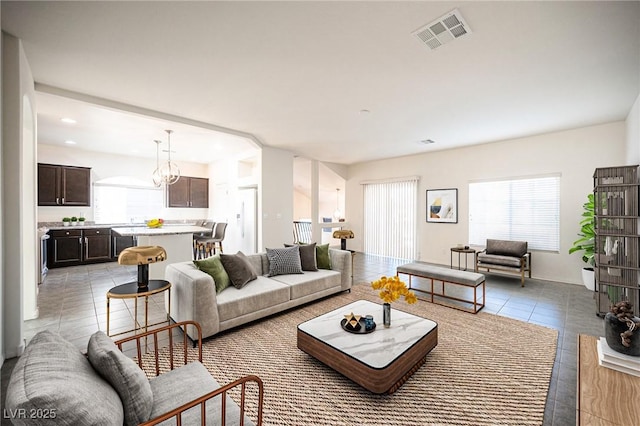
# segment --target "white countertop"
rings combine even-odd
[[[212,228],[206,228],[198,226],[186,225],[165,225],[159,228],[139,227],[113,227],[111,231],[118,234],[121,236],[153,236],[166,235],[189,234],[204,232],[210,232]]]

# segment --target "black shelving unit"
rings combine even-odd
[[[596,298],[597,314],[603,317],[613,304],[623,300],[630,301],[637,313],[640,308],[640,270],[639,197],[638,165],[617,167],[597,168],[594,173],[595,233],[595,260]]]

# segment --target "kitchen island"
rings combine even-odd
[[[166,266],[170,263],[189,261],[193,259],[193,233],[210,232],[211,228],[204,228],[199,226],[185,225],[165,225],[159,228],[139,227],[116,227],[112,228],[112,232],[122,236],[133,236],[136,246],[160,246],[164,248],[167,254],[167,259],[163,262],[149,264],[149,279],[156,279],[163,280]]]

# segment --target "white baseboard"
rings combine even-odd
[[[26,340],[23,339],[23,340],[22,344],[17,347],[9,348],[6,350],[4,356],[8,359],[21,356],[23,353],[25,349],[26,345]]]

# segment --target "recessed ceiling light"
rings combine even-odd
[[[425,139],[420,141],[419,142],[426,145],[430,144],[434,144],[436,142],[430,139]]]
[[[358,112],[361,114],[366,114],[370,113],[370,110],[366,109],[362,109]]]
[[[71,118],[65,117],[60,120],[63,122],[69,124],[76,124],[76,120],[75,120]]]
[[[66,139],[65,144],[74,145],[76,144],[76,142],[71,140],[67,140]]]

